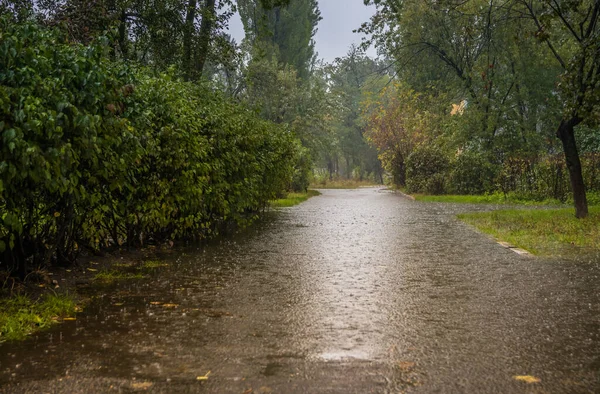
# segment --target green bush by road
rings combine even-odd
[[[52,261],[67,263],[73,261],[82,249],[97,250],[107,246],[136,245],[179,238],[203,238],[215,234],[224,223],[232,221],[243,225],[252,220],[259,209],[291,186],[294,177],[302,184],[307,166],[299,161],[306,159],[299,142],[285,127],[260,119],[256,113],[202,84],[182,82],[170,73],[157,74],[145,68],[134,68],[113,58],[107,43],[101,37],[88,46],[72,43],[61,32],[29,23],[15,24],[3,17],[0,21],[0,238],[0,269],[20,271],[24,277],[27,265],[40,266]]]

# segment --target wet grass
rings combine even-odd
[[[144,261],[141,265],[142,270],[143,269],[154,269],[159,268],[166,267],[169,265],[166,263],[161,261],[155,260],[147,260],[149,261]]]
[[[94,276],[94,281],[105,283],[111,283],[118,280],[122,280],[141,279],[145,278],[145,275],[141,272],[130,272],[114,270],[107,270],[100,272]]]
[[[17,295],[4,299],[0,299],[0,342],[10,340],[21,340],[34,332],[48,328],[62,319],[72,317],[75,313],[77,309],[76,302],[71,296],[64,294],[46,294],[36,301],[24,295]]]
[[[431,202],[459,203],[470,204],[499,204],[522,205],[566,205],[555,199],[535,200],[529,200],[510,195],[506,195],[499,193],[494,194],[480,195],[432,195],[414,194],[412,195],[416,201]]]
[[[489,234],[500,241],[504,241],[537,255],[548,256],[563,256],[582,253],[600,253],[600,207],[595,206],[590,208],[590,216],[584,219],[577,219],[574,215],[574,208],[529,210],[508,210],[489,212],[461,214],[457,216],[462,220],[474,226],[484,233]]]
[[[98,272],[92,280],[106,284],[121,280],[131,280],[147,278],[149,274],[151,274],[157,269],[167,267],[168,264],[159,260],[147,260],[140,263],[119,263],[112,265],[112,268]]]
[[[116,263],[112,265],[112,267],[119,268],[129,268],[133,267],[134,262],[128,262],[124,263]]]
[[[312,188],[323,189],[354,189],[362,187],[382,186],[373,183],[372,181],[363,181],[351,180],[340,179],[336,180],[325,180],[318,182],[313,183],[309,186]]]
[[[572,206],[573,202],[570,199],[565,202],[555,199],[550,198],[542,200],[530,199],[524,198],[512,193],[505,194],[501,193],[492,193],[494,194],[476,195],[436,195],[412,194],[416,201],[431,202],[459,203],[470,204],[495,204],[539,206]],[[600,205],[600,192],[588,192],[587,197],[589,205]],[[408,193],[401,188],[399,188],[403,193]]]
[[[305,193],[290,193],[284,198],[271,201],[271,206],[280,208],[283,207],[291,207],[299,204],[307,200],[311,197],[317,196],[322,194],[315,190],[309,190]]]

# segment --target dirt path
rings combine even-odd
[[[176,255],[150,279],[123,282],[100,289],[100,294],[75,322],[69,322],[20,344],[0,345],[0,393],[58,392],[73,393],[145,391],[171,393],[393,393],[397,392],[484,393],[571,393],[600,392],[600,262],[578,263],[521,257],[454,219],[454,214],[466,210],[491,208],[417,203],[381,189],[327,190],[305,203],[283,211],[248,232],[201,249],[188,249]],[[539,383],[528,383],[514,379],[521,374],[539,378]],[[209,372],[207,380],[196,380]]]

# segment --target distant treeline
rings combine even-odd
[[[101,36],[88,45],[70,43],[63,32],[29,23],[15,24],[3,17],[0,25],[0,268],[25,272],[28,268],[52,262],[71,263],[81,250],[97,251],[120,245],[132,246],[175,239],[198,239],[212,235],[225,223],[247,224],[266,203],[292,186],[305,187],[298,179],[306,179],[305,171],[295,166],[303,160],[303,149],[297,139],[285,127],[261,119],[256,113],[199,83],[182,82],[171,73],[157,73],[116,60],[106,41]]]

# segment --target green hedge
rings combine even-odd
[[[456,155],[451,164],[451,170],[449,175],[448,190],[451,194],[466,195],[478,195],[493,192],[495,189],[495,179],[497,178],[498,168],[491,163],[484,155],[478,152],[466,151]]]
[[[245,224],[270,200],[289,187],[303,155],[300,145],[287,129],[261,119],[253,112],[205,86],[178,81],[171,74],[154,75],[146,69],[134,69],[111,59],[109,47],[100,40],[88,46],[72,45],[58,32],[31,24],[15,25],[6,19],[0,19],[0,265],[7,269],[26,270],[26,263],[38,265],[49,261],[70,262],[84,248],[94,249],[121,244],[136,245],[144,242],[181,238],[200,238],[212,235],[225,223]]]
[[[406,182],[407,190],[412,193],[424,193],[436,195],[445,193],[447,189],[447,178],[450,167],[450,162],[446,155],[439,148],[434,145],[421,145],[414,150],[408,157],[406,163]]]
[[[519,200],[540,201],[551,199],[566,202],[572,197],[568,172],[563,154],[544,154],[528,157],[503,157],[501,161],[493,160],[480,152],[467,150],[449,154],[433,143],[419,145],[406,159],[406,186],[408,192],[435,195],[441,194],[476,195],[500,192],[506,195],[512,195]],[[592,198],[600,189],[600,153],[588,151],[580,155],[586,188]]]

